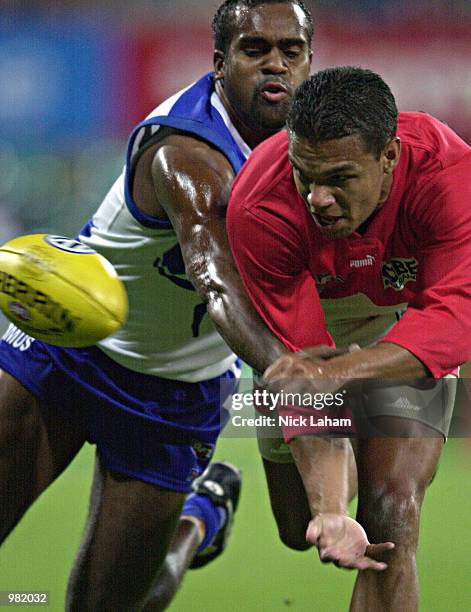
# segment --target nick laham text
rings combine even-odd
[[[290,415],[284,416],[273,416],[259,415],[255,417],[244,417],[240,415],[233,415],[231,418],[232,425],[235,427],[275,427],[279,426],[292,427],[338,427],[345,428],[353,426],[351,418],[332,418],[327,416],[319,417],[318,415],[300,416],[294,416]]]

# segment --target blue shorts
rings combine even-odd
[[[222,406],[228,394],[237,390],[239,363],[219,377],[197,383],[181,382],[138,373],[125,368],[116,363],[96,347],[81,349],[57,347],[35,340],[11,324],[0,343],[0,367],[14,377],[41,402],[82,432],[84,439],[96,445],[103,463],[109,470],[134,477],[174,491],[190,492],[192,480],[204,471],[214,451],[216,440],[228,417],[228,413]]]

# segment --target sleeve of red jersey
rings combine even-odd
[[[290,351],[297,351],[305,347],[322,344],[332,346],[333,342],[327,330],[315,283],[308,269],[305,248],[295,230],[286,220],[269,212],[270,204],[265,202],[262,210],[259,206],[256,214],[239,202],[231,201],[227,219],[228,234],[234,258],[245,287],[259,313],[269,328],[285,345]]]
[[[418,292],[401,319],[383,339],[406,348],[426,365],[434,377],[442,377],[471,358],[471,156],[467,156],[462,162],[441,172],[412,209],[417,229],[419,248],[417,279]]]

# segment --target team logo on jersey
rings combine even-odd
[[[49,245],[54,247],[63,251],[80,254],[94,254],[95,251],[77,240],[66,237],[55,235],[47,235],[44,239]]]
[[[412,282],[416,281],[417,277],[418,261],[414,257],[409,258],[393,258],[388,262],[382,262],[382,278],[384,288],[391,288],[397,291],[402,290],[408,282]]]
[[[214,452],[215,446],[214,444],[204,443],[199,440],[194,439],[191,441],[191,445],[195,454],[199,460],[209,460],[212,456]]]

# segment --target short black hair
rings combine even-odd
[[[368,149],[378,157],[388,141],[395,136],[397,127],[397,106],[393,95],[389,87],[380,76],[369,70],[358,67],[343,66],[325,69],[313,75],[297,89],[292,101],[287,121],[288,130],[315,143],[336,139],[355,134],[360,135]]]
[[[260,5],[275,4],[293,4],[299,6],[305,14],[307,24],[306,29],[309,47],[311,46],[313,33],[313,21],[311,13],[302,0],[226,0],[218,9],[213,18],[212,25],[214,48],[226,53],[239,24],[236,18],[236,10],[239,8],[251,9]]]

